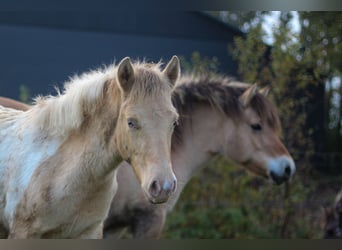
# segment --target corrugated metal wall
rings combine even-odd
[[[193,51],[199,51],[202,56],[217,57],[220,62],[220,70],[231,75],[236,75],[236,66],[228,53],[228,46],[232,41],[234,35],[241,35],[237,30],[228,27],[200,14],[191,12],[162,13],[152,12],[142,12],[126,14],[122,12],[120,17],[107,16],[105,12],[86,13],[82,12],[55,12],[51,13],[43,12],[30,12],[21,15],[17,13],[0,13],[0,95],[18,99],[20,85],[24,85],[29,88],[31,96],[54,94],[54,85],[61,85],[70,76],[116,61],[120,61],[124,56],[155,61],[162,59],[166,62],[174,54],[189,58]]]

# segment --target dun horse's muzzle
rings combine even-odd
[[[280,184],[289,180],[291,176],[292,176],[290,167],[286,167],[283,175],[282,176],[278,176],[278,175],[271,171],[270,174],[271,177],[274,182],[279,185]]]
[[[278,185],[290,180],[293,175],[295,172],[295,165],[292,159],[292,158],[286,156],[282,156],[277,158],[269,160],[268,165],[269,175],[273,182]]]

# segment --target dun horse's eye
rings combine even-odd
[[[140,128],[137,120],[133,118],[129,118],[128,120],[127,118],[127,124],[129,128],[134,129],[138,129]]]
[[[177,121],[176,119],[173,123],[173,127],[175,127],[179,125],[178,119]]]
[[[252,124],[250,125],[253,130],[256,131],[261,131],[262,130],[262,126],[260,124],[256,123],[257,124]]]

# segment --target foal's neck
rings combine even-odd
[[[122,160],[121,156],[118,153],[114,139],[119,112],[122,101],[121,93],[117,85],[113,81],[108,87],[107,91],[106,91],[101,109],[97,110],[89,117],[84,122],[78,133],[79,140],[84,142],[85,147],[83,147],[81,154],[85,157],[92,156],[86,164],[85,162],[85,167],[89,167],[94,177],[101,178],[114,170],[114,166],[117,166]]]

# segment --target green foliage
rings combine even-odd
[[[30,97],[30,91],[28,87],[24,85],[20,85],[19,92],[19,100],[25,103],[29,103]]]
[[[315,68],[314,75],[328,80],[326,84],[325,99],[325,116],[326,140],[325,147],[327,152],[334,152],[330,156],[327,162],[333,172],[341,171],[340,165],[342,162],[341,158],[342,152],[342,97],[342,85],[341,81],[342,59],[342,12],[300,12],[302,27],[303,31],[301,35],[303,59],[304,60],[313,64]],[[340,80],[340,84],[336,84],[336,80]]]
[[[254,238],[321,238],[321,231],[319,225],[319,214],[312,218],[303,208],[307,203],[307,199],[316,186],[305,187],[298,179],[294,179],[289,188],[273,185],[260,178],[248,173],[242,169],[222,159],[215,159],[208,164],[206,168],[193,178],[182,194],[180,199],[172,213],[168,216],[166,229],[162,237],[175,239],[186,238],[235,238],[239,239]]]
[[[201,74],[207,74],[209,75],[214,74],[218,72],[219,62],[217,58],[218,57],[207,58],[209,57],[202,57],[199,52],[195,51],[194,51],[191,56],[189,60],[188,60],[183,56],[180,57],[182,72],[190,72],[196,76],[197,76]]]
[[[307,61],[315,65],[316,70],[315,74],[320,74],[329,77],[335,74],[340,74],[342,67],[342,46],[341,42],[342,36],[342,12],[299,12],[302,30],[300,38],[302,52],[301,52]]]
[[[271,74],[270,70],[265,63],[265,55],[269,48],[264,44],[260,38],[264,35],[261,24],[260,22],[256,27],[249,32],[245,39],[241,37],[236,37],[234,46],[230,46],[229,50],[233,57],[237,60],[238,64],[238,74],[243,77],[244,81],[252,83],[257,83],[265,85],[270,83]]]

